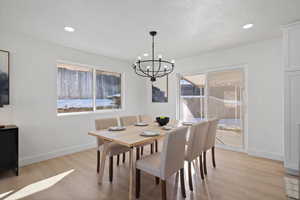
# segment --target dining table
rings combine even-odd
[[[138,126],[136,125],[126,126],[124,130],[116,131],[112,131],[108,129],[101,130],[97,130],[89,131],[88,134],[89,135],[97,137],[105,141],[102,147],[102,154],[100,164],[100,168],[98,176],[98,183],[102,185],[102,181],[104,172],[104,168],[109,146],[112,142],[118,144],[123,145],[130,148],[129,149],[129,200],[133,199],[133,173],[134,168],[133,149],[141,147],[143,145],[148,144],[155,141],[163,138],[169,130],[166,129],[158,125],[159,124],[154,122],[144,126]],[[150,131],[157,132],[159,135],[148,137],[140,135],[145,131]],[[179,121],[170,125],[173,129],[182,125]]]

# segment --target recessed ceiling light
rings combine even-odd
[[[67,32],[74,32],[76,30],[72,27],[70,27],[66,26],[65,28],[64,26],[64,30]]]
[[[253,27],[255,25],[251,24],[245,24],[244,26],[243,24],[243,29],[249,29]]]

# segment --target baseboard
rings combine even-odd
[[[278,161],[282,161],[284,160],[284,156],[282,155],[266,152],[262,152],[250,149],[248,149],[247,152],[249,155],[262,158],[265,158]]]
[[[299,176],[300,175],[299,170],[292,169],[286,168],[285,167],[285,172],[290,175],[297,176]]]
[[[23,166],[46,160],[62,156],[78,152],[96,147],[96,143],[94,142],[92,143],[86,144],[73,146],[65,148],[50,152],[33,156],[24,157],[19,160],[19,166]]]
[[[220,144],[216,144],[215,147],[222,149],[233,151],[245,153],[245,150],[242,148],[238,148],[224,145]]]

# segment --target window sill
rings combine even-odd
[[[124,111],[123,107],[122,109],[118,109],[102,110],[91,111],[85,112],[78,112],[62,113],[57,113],[57,116],[60,117],[69,116],[84,115],[96,114],[107,113],[111,113],[120,112]]]

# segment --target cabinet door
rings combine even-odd
[[[8,168],[13,167],[16,165],[18,157],[17,146],[17,132],[15,131],[10,131],[6,130],[8,131],[1,131],[0,134],[0,168]]]
[[[299,170],[299,135],[300,129],[299,131],[300,125],[300,71],[296,71],[292,72],[286,72],[286,77],[285,75],[286,80],[285,95],[285,148],[285,167],[290,170],[296,171]]]

